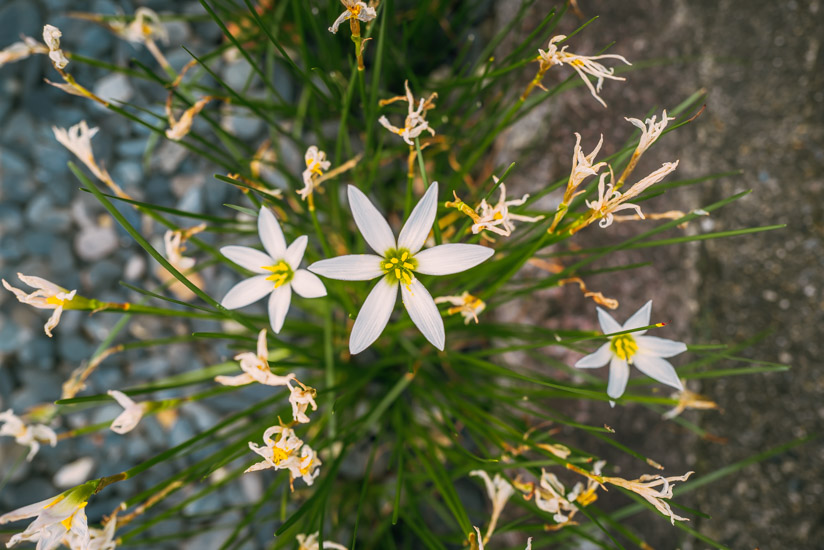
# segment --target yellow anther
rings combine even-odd
[[[638,346],[634,338],[629,334],[613,337],[610,346],[613,354],[619,358],[628,361],[634,356],[638,349]]]
[[[57,298],[56,296],[50,296],[46,298],[46,303],[52,305],[56,306],[60,306],[64,305],[65,300]]]
[[[306,475],[309,471],[313,462],[313,459],[310,459],[308,463],[305,467],[299,469],[299,470],[302,475]]]
[[[398,264],[399,262],[398,258],[392,258],[391,261],[394,264]]]
[[[407,262],[403,262],[402,265],[403,268],[411,270],[415,267]]]
[[[275,289],[290,281],[294,274],[292,268],[284,261],[282,260],[273,266],[262,266],[262,269],[269,271],[273,274],[269,276],[265,279],[275,283]]]
[[[399,280],[402,278],[401,274],[401,270],[398,268],[397,267],[394,271],[394,272],[396,276]]]
[[[409,253],[405,251],[402,255],[401,257],[401,261],[404,261],[404,263],[409,256]]]

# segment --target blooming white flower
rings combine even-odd
[[[379,117],[379,123],[392,132],[402,137],[405,142],[410,146],[414,146],[413,140],[419,136],[422,132],[427,131],[434,137],[435,131],[430,127],[428,122],[425,118],[426,110],[432,106],[432,100],[438,95],[433,93],[428,100],[420,99],[417,109],[407,80],[405,83],[406,95],[404,100],[408,103],[408,111],[403,128],[396,127],[390,123],[386,116]],[[391,102],[404,96],[400,96],[386,101],[383,104]]]
[[[43,424],[36,424],[26,425],[22,419],[14,414],[12,408],[0,413],[0,422],[4,422],[0,428],[0,436],[12,436],[18,444],[26,446],[30,448],[26,458],[27,461],[31,461],[40,449],[40,442],[48,442],[53,448],[57,443],[57,436],[54,430]]]
[[[388,223],[366,196],[354,186],[348,186],[348,196],[354,219],[362,235],[371,248],[379,254],[354,254],[318,261],[307,267],[310,271],[332,279],[355,281],[381,278],[369,294],[353,326],[349,344],[350,354],[357,354],[371,345],[384,330],[395,304],[399,286],[403,302],[413,322],[437,349],[443,350],[445,337],[443,321],[434,300],[414,274],[443,275],[458,273],[476,266],[492,256],[494,250],[478,245],[453,243],[440,245],[421,251],[434,222],[437,209],[438,182],[433,182],[411,213],[396,240]]]
[[[257,301],[269,294],[268,310],[271,327],[276,334],[280,332],[290,305],[292,289],[303,298],[314,298],[326,296],[326,289],[318,277],[306,270],[298,268],[302,260],[308,239],[306,236],[300,236],[287,248],[281,228],[273,213],[264,206],[260,211],[258,219],[258,231],[266,252],[243,246],[227,246],[220,249],[221,253],[233,262],[258,275],[240,282],[230,289],[220,304],[227,309],[237,309]]]
[[[317,146],[313,145],[306,150],[305,157],[306,168],[302,174],[303,180],[305,187],[297,192],[304,201],[315,190],[315,178],[323,175],[323,171],[328,169],[332,164],[326,158],[326,153],[319,150]]]
[[[52,338],[51,330],[56,327],[60,320],[64,306],[75,298],[76,290],[69,291],[42,278],[34,276],[28,276],[18,273],[18,278],[26,284],[36,289],[33,293],[27,294],[23,291],[12,286],[3,279],[1,284],[15,295],[19,302],[30,305],[39,309],[50,309],[54,310],[52,314],[44,326],[44,332]]]
[[[319,539],[319,531],[308,535],[304,534],[298,534],[296,538],[299,545],[298,550],[321,550],[319,544],[318,537]],[[322,549],[343,550],[347,550],[346,546],[330,541],[324,540]]]
[[[49,57],[56,68],[61,69],[65,68],[69,62],[60,48],[60,37],[62,36],[62,32],[56,27],[48,24],[44,26],[43,33],[43,39],[49,50]]]
[[[124,434],[134,429],[141,420],[146,408],[145,403],[137,403],[120,391],[110,389],[107,393],[117,401],[119,405],[123,407],[124,411],[113,421],[110,428],[113,432],[120,434]]]
[[[215,381],[221,384],[229,386],[237,386],[249,384],[253,382],[271,386],[290,386],[289,382],[295,379],[295,375],[291,373],[285,376],[279,376],[272,373],[268,360],[268,350],[266,336],[266,329],[262,329],[259,333],[257,343],[257,353],[245,352],[235,356],[235,360],[239,361],[244,374],[233,376],[215,376]]]
[[[289,401],[292,407],[293,418],[296,422],[303,423],[307,423],[311,421],[305,413],[310,405],[313,411],[317,410],[317,405],[314,398],[317,394],[315,389],[305,385],[299,381],[293,380],[298,384],[294,386],[287,382],[290,392]]]
[[[559,50],[556,43],[566,39],[566,35],[558,35],[551,38],[546,51],[539,49],[539,57],[543,65],[548,66],[569,64],[577,72],[588,88],[595,99],[605,107],[607,106],[598,94],[602,87],[604,79],[625,80],[625,78],[614,76],[614,69],[606,67],[595,60],[602,59],[617,59],[630,66],[632,64],[623,57],[616,54],[608,54],[593,56],[584,56],[572,53],[566,51],[569,46],[565,46]],[[595,87],[586,75],[592,75],[597,79]]]
[[[367,6],[363,1],[341,0],[342,4],[346,8],[328,29],[333,34],[337,32],[340,25],[345,21],[354,18],[360,21],[367,22],[376,18],[377,14],[375,8]]]
[[[633,365],[643,373],[657,381],[683,391],[683,386],[674,368],[665,358],[672,357],[686,351],[687,347],[684,343],[652,336],[644,336],[646,330],[634,332],[613,336],[595,352],[582,358],[574,366],[578,368],[598,368],[610,363],[610,369],[607,393],[611,399],[618,399],[624,392],[629,376],[629,364]],[[652,301],[650,300],[621,325],[605,310],[597,308],[599,323],[604,334],[608,334],[632,330],[649,325]]]
[[[27,58],[33,54],[44,54],[49,53],[49,49],[41,43],[32,38],[27,36],[23,36],[23,40],[13,43],[0,51],[0,68],[6,64]]]
[[[37,516],[35,520],[22,532],[11,537],[6,546],[10,548],[21,542],[37,542],[37,550],[53,550],[59,546],[64,537],[70,537],[79,544],[75,548],[89,549],[90,536],[84,509],[96,483],[90,482],[51,498],[15,510],[0,517],[0,525],[10,522]]]
[[[515,227],[513,221],[520,221],[533,223],[544,219],[544,215],[533,217],[509,213],[509,207],[522,205],[529,198],[529,194],[525,194],[521,199],[506,200],[506,184],[500,183],[500,197],[498,203],[492,206],[487,203],[486,198],[482,200],[477,210],[478,218],[471,228],[474,235],[486,230],[491,231],[502,236],[510,236]],[[493,176],[494,183],[498,184],[498,178]]]
[[[464,319],[464,323],[467,324],[473,319],[478,324],[478,314],[485,310],[486,305],[484,301],[477,297],[465,291],[459,296],[444,296],[435,298],[435,304],[448,303],[454,305],[446,311],[450,315],[460,312]]]

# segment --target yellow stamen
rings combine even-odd
[[[63,495],[59,495],[49,504],[44,506],[43,509],[46,509],[56,505],[57,504],[65,498]]]
[[[399,280],[402,278],[400,269],[396,268],[394,271],[395,275]],[[408,275],[405,273],[404,271],[404,275]]]
[[[310,469],[314,459],[310,459],[310,460],[306,466],[307,467],[301,468],[299,470],[302,475],[307,475]]]
[[[610,347],[614,355],[621,359],[629,361],[634,356],[638,349],[638,346],[634,338],[629,333],[624,335],[616,336],[611,341]]]
[[[56,306],[60,306],[64,305],[65,300],[64,299],[60,299],[55,296],[50,296],[45,299],[46,303],[52,305]]]
[[[262,266],[262,269],[269,271],[273,274],[265,278],[267,280],[275,283],[275,288],[277,288],[288,282],[292,279],[294,274],[292,268],[284,261],[282,260],[273,266]]]

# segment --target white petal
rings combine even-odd
[[[610,368],[607,392],[608,396],[614,399],[621,397],[625,390],[629,376],[629,367],[626,360],[621,359],[617,357],[613,357],[610,363]]]
[[[52,503],[57,497],[53,497],[48,499],[24,506],[0,516],[0,524],[4,524],[10,522],[35,516],[39,514],[46,506]]]
[[[442,318],[430,294],[420,281],[416,279],[409,285],[401,285],[401,293],[403,302],[412,320],[429,342],[433,344],[437,349],[444,351],[445,332]]]
[[[141,420],[143,413],[142,407],[132,407],[125,410],[118,416],[115,418],[110,427],[112,431],[119,434],[123,434],[127,433],[135,428]]]
[[[251,248],[243,246],[225,246],[220,249],[221,254],[233,262],[250,271],[257,273],[268,273],[262,266],[270,266],[276,263],[269,255],[261,251]]]
[[[429,275],[446,275],[461,272],[476,266],[491,257],[494,253],[493,249],[478,245],[453,243],[439,245],[420,252],[413,257],[419,263],[416,272]]]
[[[262,206],[258,218],[258,229],[260,238],[268,254],[276,261],[284,257],[286,250],[286,243],[280,225],[272,212],[264,206]]]
[[[616,332],[620,332],[623,330],[621,326],[611,315],[601,308],[596,308],[598,316],[599,323],[604,334],[611,334]]]
[[[397,298],[398,286],[397,282],[391,281],[384,277],[380,279],[368,296],[363,305],[354,324],[350,337],[349,348],[352,355],[359,353],[368,347],[380,336],[387,324]]]
[[[612,356],[610,348],[610,343],[608,342],[599,347],[595,352],[580,359],[574,366],[577,368],[595,368],[602,367],[609,362]]]
[[[272,291],[268,304],[268,310],[271,328],[276,334],[280,332],[289,309],[291,298],[291,285],[288,282]]]
[[[303,258],[308,241],[308,237],[304,235],[299,237],[287,248],[284,259],[290,266],[293,270],[297,270]]]
[[[624,324],[621,330],[630,330],[650,325],[651,310],[652,300],[650,300],[628,319]],[[636,336],[644,335],[646,331],[639,331],[632,334]]]
[[[684,389],[673,366],[666,360],[659,357],[648,355],[637,354],[633,356],[633,365],[643,373],[657,381],[680,390]]]
[[[356,187],[348,185],[348,194],[350,205],[354,219],[362,235],[371,248],[380,255],[384,255],[387,250],[396,248],[394,236],[388,223],[367,197]]]
[[[246,385],[251,383],[255,381],[247,372],[243,374],[234,376],[216,376],[214,380],[218,383],[227,386],[237,386]]]
[[[652,336],[637,336],[635,339],[638,346],[638,354],[651,355],[661,357],[672,357],[681,353],[687,350],[687,345],[684,343]]]
[[[273,287],[273,283],[267,280],[266,275],[259,275],[249,279],[243,280],[230,289],[221,302],[222,306],[228,309],[238,309],[255,302],[259,300],[272,291]]]
[[[321,280],[315,275],[306,270],[300,269],[295,272],[294,277],[291,282],[293,290],[300,296],[304,298],[316,298],[326,296],[327,292]]]
[[[370,280],[385,274],[380,265],[382,258],[378,256],[369,254],[358,254],[356,255],[347,255],[318,261],[307,267],[309,271],[328,278],[339,280],[359,281],[366,280]]]
[[[115,390],[109,390],[107,393],[116,400],[119,405],[125,409],[135,406],[135,402],[125,394],[119,391]]]
[[[409,250],[413,255],[419,251],[423,245],[433,225],[437,210],[438,182],[432,182],[424,195],[414,208],[401,231],[398,240],[398,248],[404,248]]]

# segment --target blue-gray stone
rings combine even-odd
[[[25,343],[21,337],[21,328],[9,318],[0,318],[0,353],[11,353],[20,349]]]
[[[97,289],[101,289],[109,287],[115,284],[121,278],[121,267],[113,262],[105,259],[94,264],[89,271],[89,278],[92,288]]]
[[[0,203],[0,235],[6,235],[19,232],[23,227],[23,218],[20,212],[20,209],[7,203]]]
[[[3,201],[24,202],[28,200],[35,192],[35,186],[31,174],[31,168],[22,156],[8,149],[2,149],[0,152],[0,184],[2,192]],[[14,118],[9,122],[13,122]]]
[[[75,364],[88,359],[94,351],[94,347],[81,338],[74,336],[64,337],[58,327],[55,332],[57,340],[58,353],[62,359]]]
[[[168,371],[168,363],[164,358],[158,357],[149,357],[132,362],[131,374],[133,378],[139,380],[154,379],[167,373]]]
[[[37,38],[41,38],[42,32],[41,21],[42,19],[37,9],[37,4],[29,0],[19,0],[5,3],[0,9],[0,48],[4,48],[14,42],[18,41],[20,33]]]
[[[26,368],[31,367],[43,370],[50,370],[54,365],[54,344],[53,339],[51,339],[44,335],[36,337],[29,343],[21,348],[18,354],[19,360]]]
[[[56,240],[55,236],[51,233],[40,230],[36,230],[25,233],[23,237],[23,249],[29,254],[37,256],[49,256],[55,249],[55,244]]]
[[[143,175],[143,170],[140,162],[132,160],[122,160],[116,164],[112,173],[112,176],[117,183],[123,187],[132,187],[140,185]],[[129,207],[130,210],[134,211],[134,209]]]
[[[135,139],[120,140],[116,146],[116,151],[119,156],[128,158],[141,157],[146,149],[146,138],[137,138]]]
[[[107,53],[112,49],[114,37],[111,32],[104,28],[96,25],[88,25],[82,34],[76,48],[77,53],[84,56],[94,58],[104,58]]]

